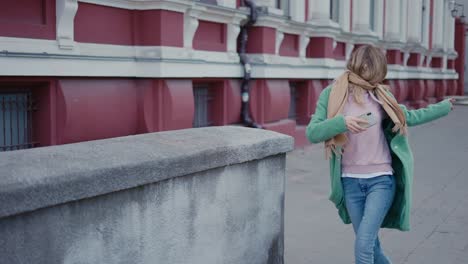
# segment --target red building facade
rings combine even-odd
[[[249,11],[240,0],[195,1],[177,0],[140,1],[136,0],[18,0],[0,2],[0,102],[2,110],[0,117],[0,144],[4,150],[35,146],[46,146],[145,133],[212,125],[240,124],[242,67],[238,54],[240,28],[248,18]],[[399,101],[415,109],[440,100],[445,96],[463,94],[464,24],[450,16],[450,1],[438,0],[399,1],[389,0],[301,0],[287,1],[257,0],[261,13],[256,24],[248,30],[247,53],[253,67],[249,106],[254,121],[265,128],[295,136],[298,147],[305,144],[304,130],[313,113],[318,95],[342,70],[353,49],[363,44],[372,44],[381,47],[386,53],[390,65],[387,80]]]

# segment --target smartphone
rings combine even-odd
[[[358,117],[362,119],[367,120],[368,124],[365,124],[361,125],[365,128],[368,128],[376,124],[377,122],[377,120],[375,116],[372,112],[368,112],[368,113],[363,114],[359,116]]]

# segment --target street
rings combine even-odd
[[[415,160],[415,170],[413,190],[413,205],[411,217],[411,231],[407,232],[385,229],[381,229],[380,236],[384,252],[389,256],[394,264],[457,264],[468,263],[468,106],[456,106],[455,110],[446,117],[424,125],[411,128],[409,137]],[[344,225],[339,218],[334,206],[328,199],[330,185],[328,163],[324,158],[323,144],[318,144],[294,151],[288,154],[287,161],[286,207],[285,218],[285,264],[339,264],[354,263],[353,251],[354,241],[354,234],[350,225]]]

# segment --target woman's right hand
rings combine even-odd
[[[346,126],[348,130],[349,131],[356,134],[362,132],[366,130],[366,128],[361,126],[360,124],[368,124],[368,121],[364,119],[352,116],[346,116],[345,118]]]

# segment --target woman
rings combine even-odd
[[[407,136],[407,127],[422,124],[447,115],[452,109],[452,98],[419,110],[407,110],[405,106],[399,105],[386,86],[382,84],[387,72],[387,64],[385,56],[379,49],[366,45],[356,49],[349,60],[346,71],[329,87],[322,91],[317,103],[316,110],[306,130],[306,137],[313,143],[325,142],[326,155],[330,160],[331,192],[330,199],[336,206],[340,217],[346,223],[352,223],[356,235],[355,246],[355,264],[374,263],[391,263],[382,251],[378,238],[379,227],[393,228],[405,231],[409,230],[409,223],[411,200],[411,190],[413,179],[413,159]]]

